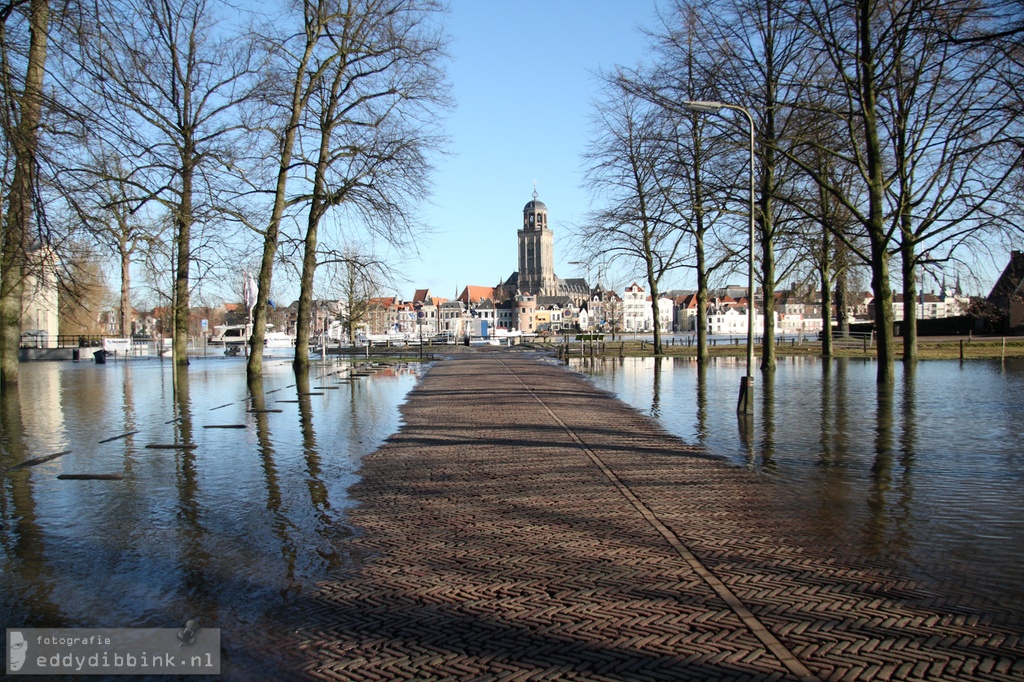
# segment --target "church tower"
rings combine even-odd
[[[523,227],[518,232],[519,259],[518,286],[521,291],[530,293],[536,296],[554,296],[558,294],[558,282],[554,272],[553,243],[553,234],[548,227],[548,218],[546,205],[537,199],[536,188],[533,193],[533,200],[526,204],[523,211]]]

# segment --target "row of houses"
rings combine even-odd
[[[427,289],[417,290],[410,302],[396,296],[372,298],[357,325],[366,335],[399,334],[409,338],[488,336],[498,329],[541,335],[580,331],[652,333],[656,323],[651,298],[636,281],[618,292],[599,286],[575,295],[539,296],[526,292],[510,291],[506,284],[495,287],[468,286],[453,300],[435,296]],[[787,290],[775,293],[774,327],[779,334],[814,335],[823,328],[821,296],[813,288],[795,284]],[[748,293],[745,287],[729,286],[710,292],[708,304],[708,332],[717,335],[746,335],[748,319]],[[42,281],[28,284],[23,309],[23,333],[48,336],[48,345],[55,345],[58,324],[55,280],[44,287]],[[992,304],[1009,311],[1009,329],[1024,327],[1024,252],[1014,251],[1007,267],[988,298]],[[662,332],[695,332],[697,324],[698,298],[693,291],[669,291],[657,298],[657,322]],[[916,315],[920,321],[965,315],[971,301],[957,290],[923,294],[915,299]],[[192,308],[189,333],[197,340],[211,333],[217,324],[244,324],[248,313],[243,304],[231,303],[209,308]],[[349,312],[341,301],[316,300],[312,331],[338,337]],[[170,313],[165,307],[133,312],[130,331],[135,335],[153,337],[170,335]],[[866,292],[849,296],[847,312],[851,320],[867,321],[874,318],[872,295]],[[297,303],[271,313],[277,329],[294,335],[297,323]],[[101,314],[96,332],[111,335],[119,333],[116,313]],[[755,329],[763,329],[763,293],[758,291],[755,297]],[[894,320],[902,320],[906,303],[898,293],[893,302]]]
[[[365,320],[365,333],[373,335],[397,334],[427,338],[438,336],[485,336],[497,329],[536,334],[559,334],[569,331],[587,331],[652,333],[656,323],[651,298],[636,281],[619,293],[596,286],[587,298],[540,296],[522,292],[506,297],[501,288],[469,286],[454,300],[433,296],[428,289],[417,290],[411,301],[403,301],[397,296],[372,299]],[[823,328],[821,297],[807,287],[794,285],[790,290],[775,293],[774,325],[779,334],[814,335]],[[748,321],[748,299],[746,289],[741,287],[726,287],[711,292],[708,304],[708,332],[720,335],[746,334]],[[658,324],[662,332],[696,332],[698,297],[693,291],[671,291],[658,298]],[[934,319],[965,314],[970,299],[949,291],[941,294],[922,294],[916,301],[918,319]],[[872,296],[867,292],[851,297],[847,312],[851,320],[870,320],[873,314]],[[759,292],[755,299],[755,329],[763,329],[763,299]],[[903,295],[895,295],[893,304],[895,320],[903,319]]]

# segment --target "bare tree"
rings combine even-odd
[[[18,382],[18,352],[20,337],[23,279],[26,274],[36,196],[39,139],[44,105],[43,87],[49,26],[50,8],[48,0],[13,0],[0,5],[0,95],[3,99],[3,112],[0,117],[4,142],[13,163],[9,184],[4,187],[2,226],[0,233],[0,386],[12,385]],[[27,40],[19,41],[12,35],[19,30],[27,34]]]
[[[1001,211],[995,204],[1009,168],[1020,158],[1005,151],[1011,119],[1001,115],[993,100],[991,83],[983,78],[988,66],[969,51],[958,51],[946,37],[954,26],[967,26],[975,17],[976,5],[922,0],[886,3],[869,0],[825,0],[808,4],[808,12],[793,16],[815,38],[814,52],[822,61],[813,94],[795,105],[805,111],[802,140],[790,157],[804,172],[841,205],[866,242],[863,248],[846,230],[836,235],[871,268],[878,343],[878,382],[892,382],[894,351],[889,255],[900,249],[909,326],[905,325],[904,358],[916,358],[916,329],[914,323],[915,269],[923,263],[954,258],[954,252],[997,222],[993,216]],[[836,184],[838,178],[855,177],[857,182]],[[818,162],[821,153],[832,157],[825,165]],[[835,172],[842,165],[854,173]]]
[[[717,0],[710,3],[704,13],[714,19],[709,22],[719,89],[728,101],[745,106],[754,116],[758,165],[756,227],[760,244],[760,279],[763,293],[762,370],[775,368],[775,290],[779,282],[785,281],[798,261],[791,249],[797,223],[791,207],[783,199],[788,193],[797,171],[783,152],[790,145],[799,124],[788,103],[801,96],[801,89],[810,65],[806,52],[808,37],[789,16],[800,12],[804,0]],[[734,135],[740,135],[745,125],[734,126]]]
[[[920,0],[887,9],[897,40],[888,42],[888,80],[880,91],[881,122],[890,151],[891,170],[886,176],[895,232],[899,237],[904,304],[903,337],[903,360],[917,360],[916,302],[918,268],[952,260],[960,250],[982,242],[1004,223],[1003,195],[1008,191],[1011,175],[1006,171],[1024,161],[1017,138],[1019,113],[1007,111],[1004,104],[1014,91],[993,78],[995,64],[992,52],[963,48],[946,37],[972,31],[978,7],[972,2],[939,2]]]
[[[879,46],[891,38],[880,3],[875,0],[816,0],[807,4],[807,11],[792,15],[792,19],[817,39],[811,46],[819,63],[814,92],[795,105],[807,111],[806,122],[818,121],[825,125],[839,124],[843,133],[837,146],[829,145],[833,138],[820,135],[812,127],[787,154],[810,178],[844,206],[866,237],[869,251],[865,256],[871,267],[877,329],[877,383],[888,384],[894,380],[894,353],[889,256],[894,239],[887,218],[884,146],[880,134],[878,92],[884,71]],[[818,158],[817,152],[834,156],[837,164],[848,164],[857,171],[858,185],[852,196],[845,186],[837,186],[832,179],[845,175],[823,174],[813,160]]]
[[[322,71],[323,77],[314,87],[306,113],[310,120],[312,154],[302,156],[308,190],[297,199],[307,205],[294,366],[308,365],[309,326],[315,271],[317,266],[319,226],[331,208],[344,206],[361,227],[397,246],[407,241],[413,234],[415,203],[426,197],[430,167],[427,154],[441,139],[435,132],[434,115],[448,103],[443,67],[445,40],[434,20],[442,8],[433,0],[349,0],[346,15],[358,18],[344,23],[327,38],[333,49],[330,66]]]
[[[131,278],[131,265],[138,260],[145,260],[161,239],[164,225],[157,221],[155,227],[149,224],[144,213],[133,211],[141,204],[133,185],[125,179],[131,175],[121,156],[115,152],[105,151],[101,146],[92,151],[93,172],[82,174],[87,184],[78,189],[78,206],[86,230],[115,257],[120,276],[120,283],[118,332],[122,337],[131,334],[132,295]]]
[[[272,33],[262,39],[273,58],[267,70],[271,77],[261,84],[260,91],[265,94],[258,101],[267,105],[273,118],[265,126],[274,141],[271,158],[276,168],[273,184],[270,215],[267,227],[263,232],[262,255],[257,279],[258,285],[257,297],[252,312],[253,326],[246,372],[251,383],[262,375],[262,355],[268,312],[268,304],[273,278],[273,270],[281,235],[281,227],[287,205],[287,186],[292,167],[292,158],[301,120],[312,91],[337,55],[330,57],[330,46],[321,47],[320,43],[335,25],[345,21],[341,9],[333,0],[301,0],[301,30],[294,35]],[[315,53],[325,49],[328,55],[320,57],[319,68],[309,69]],[[275,86],[279,83],[287,83],[283,96]]]
[[[343,249],[344,259],[332,264],[337,266],[336,284],[340,293],[340,300],[343,309],[342,315],[350,342],[354,343],[357,329],[366,321],[371,299],[382,289],[381,283],[386,276],[383,271],[384,263],[356,246],[349,245]]]
[[[706,16],[700,7],[677,3],[662,17],[663,25],[660,31],[652,35],[658,60],[648,78],[639,70],[619,72],[619,82],[624,89],[658,105],[676,125],[665,129],[667,157],[663,172],[658,175],[659,189],[677,217],[679,228],[687,233],[694,261],[682,264],[695,270],[697,284],[697,358],[703,364],[710,358],[707,336],[710,277],[717,271],[726,268],[740,253],[730,246],[728,199],[729,188],[735,187],[736,166],[730,163],[730,143],[722,136],[709,136],[706,118],[700,114],[683,112],[678,105],[679,101],[719,99],[716,57],[706,48],[709,43],[705,22]],[[744,164],[739,171],[745,176],[749,169]]]
[[[617,77],[607,80],[604,100],[598,103],[595,116],[595,133],[585,154],[585,182],[592,195],[600,198],[604,206],[593,212],[577,234],[584,252],[593,255],[604,254],[610,263],[617,259],[624,259],[642,271],[650,293],[654,324],[654,354],[663,354],[658,303],[661,282],[667,273],[686,265],[687,232],[679,228],[680,217],[675,211],[664,190],[668,174],[666,167],[670,154],[666,141],[666,127],[673,128],[663,110],[630,92],[630,87]]]
[[[119,180],[131,184],[141,203],[158,202],[170,213],[173,223],[174,265],[173,316],[173,354],[176,364],[186,365],[189,328],[190,268],[195,260],[195,239],[213,222],[223,231],[225,216],[217,196],[224,168],[231,168],[232,148],[241,132],[238,105],[250,96],[253,65],[251,45],[218,24],[217,9],[205,0],[110,0],[99,4],[96,16],[86,16],[78,29],[80,56],[79,66],[87,77],[86,83],[110,125],[99,131],[121,150],[129,166],[127,175]]]

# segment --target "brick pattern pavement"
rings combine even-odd
[[[1022,614],[939,583],[926,585],[907,579],[882,558],[862,556],[816,537],[799,502],[779,499],[770,480],[708,456],[662,431],[655,423],[565,368],[512,353],[491,353],[438,363],[427,373],[403,407],[404,427],[364,462],[361,482],[350,492],[360,504],[350,512],[353,523],[364,530],[352,549],[368,556],[362,567],[324,582],[303,608],[303,623],[288,643],[296,678],[331,680],[774,680],[1023,680]]]

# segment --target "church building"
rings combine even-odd
[[[554,271],[554,237],[548,223],[548,211],[546,205],[539,200],[535,189],[532,200],[524,206],[522,227],[518,231],[518,271],[509,278],[504,285],[509,294],[529,294],[536,297],[538,304],[543,305],[556,299],[569,299],[579,304],[587,300],[590,291],[584,278],[566,279],[559,278]]]

